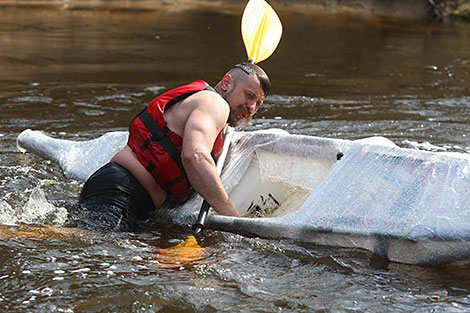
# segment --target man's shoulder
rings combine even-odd
[[[207,89],[205,89],[193,94],[187,98],[188,102],[193,102],[194,105],[206,107],[214,107],[215,105],[225,107],[225,105],[228,109],[228,103],[224,100],[220,94],[215,91]]]

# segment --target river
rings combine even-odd
[[[171,246],[184,239],[185,230],[175,232],[161,230],[136,234],[96,234],[75,238],[28,233],[30,225],[60,225],[67,208],[76,201],[81,187],[81,182],[66,179],[57,164],[33,155],[20,153],[16,147],[16,136],[26,128],[44,131],[56,137],[77,140],[92,139],[110,131],[125,130],[130,120],[162,90],[201,78],[214,85],[231,65],[246,59],[240,33],[241,10],[220,8],[204,9],[193,7],[186,10],[168,3],[162,7],[137,6],[130,2],[85,2],[77,6],[70,2],[5,2],[0,5],[0,217],[2,231],[0,235],[0,312],[468,312],[470,308],[470,267],[463,266],[424,267],[385,262],[367,251],[303,245],[289,241],[267,240],[211,231],[201,239],[206,251],[202,259],[170,269],[156,266],[151,260],[159,248]],[[285,10],[279,13],[285,29],[280,45],[271,58],[260,64],[273,79],[271,93],[247,130],[281,128],[291,133],[347,139],[356,139],[376,135],[387,137],[402,147],[440,151],[470,152],[470,27],[463,25],[426,24],[420,21],[362,15],[299,13]]]

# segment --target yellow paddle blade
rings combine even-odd
[[[171,268],[178,267],[187,263],[192,262],[198,260],[202,258],[205,249],[198,245],[196,238],[193,236],[187,236],[186,240],[175,246],[163,249],[156,253],[156,257],[153,261],[160,267]]]
[[[280,40],[282,33],[282,25],[280,19],[270,5],[264,0],[250,0],[245,9],[242,17],[241,28],[242,36],[248,56],[248,60],[257,63],[267,59],[275,50]]]

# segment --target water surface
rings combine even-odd
[[[264,240],[217,232],[207,232],[202,242],[207,252],[202,260],[171,269],[161,268],[151,262],[160,247],[172,246],[184,237],[185,232],[157,231],[139,234],[90,234],[79,238],[21,235],[17,231],[29,231],[19,224],[60,225],[63,211],[76,201],[82,183],[65,179],[58,166],[38,157],[18,152],[15,141],[18,133],[27,128],[42,130],[58,137],[79,140],[94,138],[106,132],[126,129],[130,119],[161,91],[200,78],[214,85],[230,66],[246,59],[239,28],[241,11],[207,10],[170,11],[156,8],[125,6],[74,6],[67,2],[59,4],[16,5],[7,2],[0,9],[0,223],[14,225],[4,228],[0,240],[0,308],[9,312],[378,312],[467,312],[470,308],[470,272],[468,267],[454,266],[433,268],[387,263],[364,251],[303,245],[287,241]],[[355,139],[376,135],[385,136],[403,147],[464,152],[470,152],[469,129],[470,43],[468,26],[457,27],[356,16],[297,14],[281,11],[280,16],[284,24],[284,35],[275,55],[261,64],[272,78],[272,92],[248,129],[280,128],[296,134]],[[46,215],[31,215],[48,204],[53,206]]]

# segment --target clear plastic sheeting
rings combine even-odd
[[[311,191],[315,189],[336,163],[338,158],[341,157],[340,147],[333,141],[323,141],[319,139],[312,141],[312,137],[298,136],[288,136],[278,138],[272,142],[260,145],[254,148],[260,163],[260,171],[261,181],[279,181],[288,183]]]
[[[308,156],[320,164],[326,165],[331,155],[324,156],[323,152],[334,153],[333,146],[344,154],[298,209],[280,217],[238,218],[211,216],[208,224],[216,229],[269,238],[291,238],[299,241],[325,245],[368,249],[388,260],[413,264],[441,264],[470,259],[470,160],[468,155],[436,153],[371,144],[365,141],[358,142],[291,135],[284,138],[274,139],[271,154],[280,154],[265,164],[284,158],[286,163],[297,158],[290,158],[284,147],[274,144],[280,142],[291,143],[297,147],[300,140],[305,143]],[[273,169],[272,175],[284,176],[282,169],[269,165],[265,169]],[[305,173],[316,173],[307,167]],[[286,165],[285,170],[290,172],[290,165]]]
[[[469,159],[422,152],[417,150],[395,149],[373,146],[356,146],[349,150],[343,159],[308,199],[299,211],[311,226],[342,233],[375,234],[405,238],[413,241],[426,240],[441,240],[445,241],[470,240],[470,166]]]
[[[127,144],[128,132],[109,132],[95,139],[87,141],[73,141],[50,137],[48,134],[38,131],[28,129],[20,133],[17,139],[17,143],[19,150],[23,152],[28,151],[41,157],[52,160],[58,163],[67,178],[75,179],[80,181],[84,181],[99,168],[104,165],[119,151]]]
[[[311,241],[323,244],[366,248],[387,259],[406,263],[427,264],[443,264],[470,257],[470,161],[465,155],[455,156],[404,149],[388,148],[373,146],[356,146],[351,149],[307,200],[299,210],[290,216],[286,216],[284,222],[300,229],[336,234],[330,238],[300,232],[296,235],[298,240]]]

